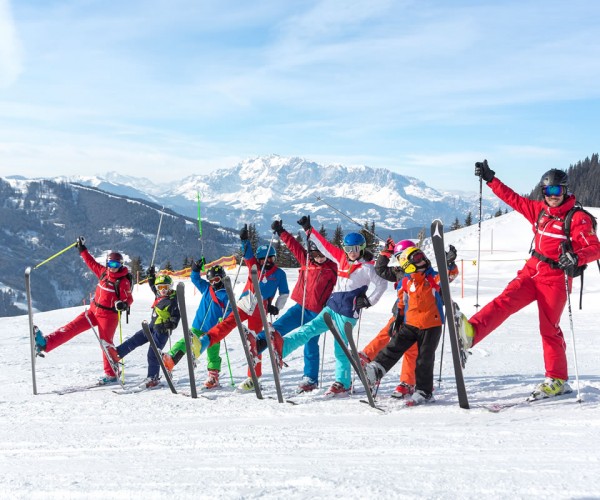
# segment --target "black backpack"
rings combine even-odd
[[[574,207],[567,213],[564,219],[552,216],[542,209],[535,224],[536,230],[543,216],[546,215],[556,220],[563,221],[563,230],[566,237],[566,241],[563,245],[564,251],[573,251],[570,232],[572,218],[575,212],[581,211],[588,215],[592,222],[592,226],[595,232],[597,228],[597,222],[596,217],[586,210],[583,207],[579,202],[576,202]],[[567,274],[572,277],[581,277],[580,298],[579,308],[582,309],[583,274],[588,264],[584,264],[577,267]],[[558,268],[558,262],[555,261],[544,256],[533,250],[533,240],[530,253],[539,259],[547,263],[554,268]],[[600,261],[597,261],[598,267],[600,272]]]

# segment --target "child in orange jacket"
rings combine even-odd
[[[410,247],[415,247],[415,243],[410,240],[403,240],[395,244],[391,238],[386,241],[386,247],[380,254],[377,260],[375,268],[377,274],[388,281],[395,282],[398,298],[392,309],[392,316],[387,323],[363,350],[359,355],[364,365],[374,359],[377,355],[389,342],[392,337],[397,334],[404,321],[404,316],[400,304],[402,294],[401,283],[405,275],[400,266],[388,267],[392,254],[397,263],[403,251]],[[416,381],[415,372],[418,354],[418,348],[416,343],[404,353],[400,375],[400,382],[391,397],[403,398],[414,393]],[[457,255],[455,246],[450,245],[447,257],[448,275],[451,283],[459,273],[455,261]]]
[[[433,401],[433,386],[435,354],[441,335],[444,320],[442,299],[441,299],[438,273],[432,268],[431,263],[422,250],[412,246],[403,250],[398,260],[401,269],[406,275],[398,284],[398,309],[399,329],[390,339],[386,346],[379,352],[373,361],[365,365],[365,371],[370,385],[377,383],[397,362],[406,352],[416,344],[418,349],[415,371],[415,393],[405,397],[406,405],[410,406]]]

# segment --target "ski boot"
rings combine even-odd
[[[310,392],[318,388],[318,383],[312,379],[308,377],[304,377],[300,383],[299,384],[296,390],[296,393],[299,394]]]
[[[219,378],[219,371],[217,370],[208,370],[208,374],[207,378],[203,384],[203,387],[208,390],[213,389],[220,387]]]
[[[533,401],[557,396],[573,392],[570,386],[565,380],[556,378],[546,377],[543,382],[537,385],[527,400],[529,401]]]
[[[114,376],[105,375],[105,376],[98,379],[97,383],[99,386],[116,384],[118,381],[118,377]]]
[[[254,383],[251,377],[249,377],[243,381],[238,387],[238,391],[243,393],[250,392],[254,391]]]
[[[35,338],[35,346],[36,356],[44,357],[43,351],[45,351],[47,343],[45,338],[42,333],[36,325],[33,325],[33,329]]]
[[[415,393],[415,386],[408,384],[404,382],[400,382],[400,384],[396,387],[394,391],[391,395],[391,397],[399,399],[408,399],[408,397]]]
[[[141,389],[149,389],[157,387],[160,383],[160,379],[159,375],[154,377],[149,377],[144,380],[138,387]]]
[[[433,395],[422,390],[417,390],[411,395],[405,399],[405,406],[415,406],[426,403],[431,403],[435,401]]]
[[[324,397],[329,398],[333,398],[346,397],[350,395],[350,390],[344,387],[344,386],[341,382],[335,381],[332,385],[324,394]]]

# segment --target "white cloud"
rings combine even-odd
[[[11,11],[9,0],[0,0],[0,88],[8,87],[16,81],[22,69],[21,54],[21,49]]]

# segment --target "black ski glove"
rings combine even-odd
[[[482,161],[484,162],[475,162],[475,175],[482,178],[485,182],[489,182],[494,179],[495,173],[488,165],[487,160]]]
[[[156,271],[155,266],[150,266],[147,270],[147,275],[148,279],[150,279],[154,280],[156,276]]]
[[[85,239],[83,236],[79,236],[76,241],[76,247],[80,254],[87,249],[85,245],[84,244]]]
[[[578,256],[574,252],[566,251],[559,256],[558,265],[560,269],[572,275],[576,267],[578,267]]]
[[[366,296],[358,296],[356,299],[356,310],[358,311],[364,308],[368,308],[372,305],[371,304],[369,300]]]
[[[447,267],[450,268],[455,264],[455,261],[457,256],[457,252],[456,248],[452,245],[449,245],[449,249],[446,253],[446,257]]]
[[[128,306],[126,302],[119,300],[115,303],[115,309],[122,312],[126,311]]]
[[[242,241],[246,241],[249,240],[249,233],[247,224],[244,224],[243,228],[241,229],[239,234],[240,238]]]
[[[393,323],[389,326],[388,332],[389,338],[393,337],[396,333],[398,333],[401,327],[404,322],[404,316],[402,315],[398,315]]]
[[[279,308],[275,306],[270,304],[268,307],[267,312],[272,315],[277,316],[279,313]]]
[[[310,215],[306,216],[306,215],[300,218],[297,222],[304,230],[308,232],[312,229],[310,218]]]
[[[271,229],[279,236],[281,235],[284,230],[282,222],[282,220],[274,220],[271,225]]]
[[[205,266],[206,262],[204,256],[200,259],[192,262],[192,264],[191,268],[192,272],[201,272],[201,271]]]

